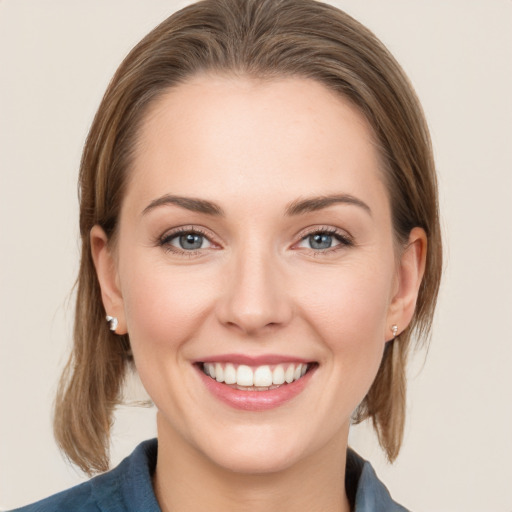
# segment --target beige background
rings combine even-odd
[[[395,466],[386,466],[367,429],[356,428],[351,435],[354,446],[371,460],[396,499],[415,511],[452,512],[512,511],[512,92],[512,2],[508,0],[341,0],[335,3],[369,26],[391,49],[414,82],[431,126],[440,178],[443,224],[447,242],[446,271],[432,343],[425,365],[420,354],[411,370],[409,419],[403,452]],[[51,430],[51,406],[57,378],[69,345],[72,316],[72,287],[78,264],[76,176],[82,144],[107,82],[127,51],[166,15],[189,2],[165,0],[0,0],[0,483],[0,510],[31,502],[81,481],[83,477],[65,463],[54,445]],[[125,408],[120,409],[113,439],[114,464],[127,454],[139,441],[154,434],[154,410]]]

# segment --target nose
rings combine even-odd
[[[247,248],[232,258],[230,263],[229,274],[225,282],[223,293],[217,309],[219,321],[224,325],[248,335],[256,336],[268,331],[287,325],[291,319],[293,314],[292,300],[287,291],[284,280],[284,273],[280,268],[277,256],[273,257],[267,251],[253,248]]]

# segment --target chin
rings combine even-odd
[[[328,432],[312,422],[304,422],[299,418],[293,417],[294,421],[277,423],[272,422],[256,425],[245,424],[234,428],[215,429],[215,434],[208,438],[208,443],[198,443],[197,447],[207,459],[227,471],[240,474],[268,474],[282,472],[300,464],[314,456],[323,452],[323,448],[330,444]],[[336,439],[342,439],[341,435]]]
[[[269,474],[285,471],[299,462],[301,450],[297,449],[287,449],[281,444],[279,448],[270,446],[262,449],[256,441],[255,443],[246,443],[241,446],[231,444],[227,450],[223,449],[219,452],[206,454],[216,465],[229,472],[240,474]]]

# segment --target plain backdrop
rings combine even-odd
[[[350,441],[361,454],[370,459],[397,501],[416,511],[461,512],[512,511],[512,9],[511,0],[341,0],[334,3],[370,27],[390,48],[411,78],[423,104],[431,129],[439,174],[443,225],[446,242],[446,268],[429,354],[420,353],[411,364],[408,419],[403,451],[394,466],[386,464],[368,427],[353,428]],[[78,261],[78,241],[76,179],[82,145],[106,85],[125,54],[144,35],[170,13],[190,2],[166,0],[0,0],[0,510],[31,502],[82,481],[85,477],[66,463],[54,444],[51,428],[51,409],[58,376],[68,354],[73,316],[73,287]],[[140,441],[155,435],[154,410],[122,406],[118,412],[112,447],[114,465]]]

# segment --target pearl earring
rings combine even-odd
[[[107,322],[109,322],[110,326],[110,330],[114,332],[116,331],[118,325],[118,321],[117,317],[113,317],[108,315],[106,317]]]
[[[395,324],[394,323],[391,327],[391,331],[392,331],[393,338],[396,338],[398,330],[398,326]]]

